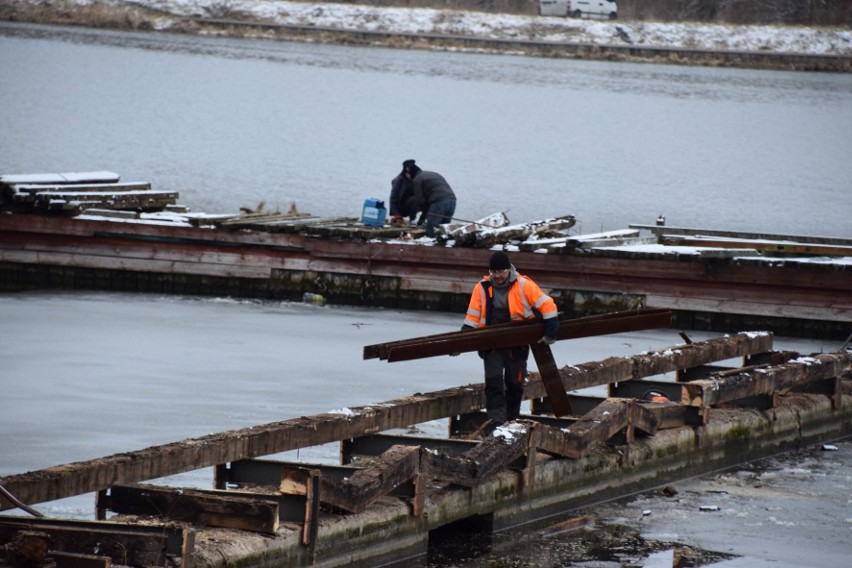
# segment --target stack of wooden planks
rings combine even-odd
[[[9,209],[26,212],[77,215],[89,209],[147,212],[163,210],[167,207],[176,203],[179,193],[166,191],[153,191],[149,182],[119,183],[119,175],[112,172],[102,171],[60,174],[0,175],[1,203]]]

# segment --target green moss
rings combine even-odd
[[[660,459],[673,457],[679,454],[680,450],[678,444],[671,444],[664,447],[660,448],[655,451],[655,457]]]
[[[748,439],[750,435],[750,429],[744,426],[733,426],[727,433],[726,431],[725,437],[727,441],[737,441],[741,440]]]
[[[505,499],[513,497],[515,494],[515,487],[512,485],[507,485],[503,486],[499,486],[495,489],[494,493],[494,497],[496,501],[501,501]]]

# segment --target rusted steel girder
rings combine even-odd
[[[528,320],[491,326],[475,330],[454,332],[373,345],[364,347],[364,359],[377,358],[393,362],[475,351],[516,347],[533,344],[541,338],[544,332],[544,326],[541,320]],[[670,309],[644,309],[571,319],[560,317],[560,327],[557,339],[562,340],[624,332],[667,327],[671,325],[672,313]]]
[[[561,377],[551,350],[549,345],[543,343],[535,342],[530,345],[541,378],[548,396],[553,413],[558,417],[569,415],[573,413],[571,403],[561,379]]]

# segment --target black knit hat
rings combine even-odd
[[[415,159],[411,159],[403,161],[403,168],[402,172],[410,174],[413,177],[422,170],[415,164]]]
[[[509,259],[506,253],[502,251],[496,251],[491,255],[489,262],[489,270],[502,270],[511,268],[511,264]]]

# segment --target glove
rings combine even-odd
[[[391,219],[391,225],[394,227],[401,227],[405,225],[405,221],[403,217],[401,216],[393,216]]]
[[[539,338],[538,343],[549,345],[552,345],[556,340],[555,338],[545,335],[540,340]]]

